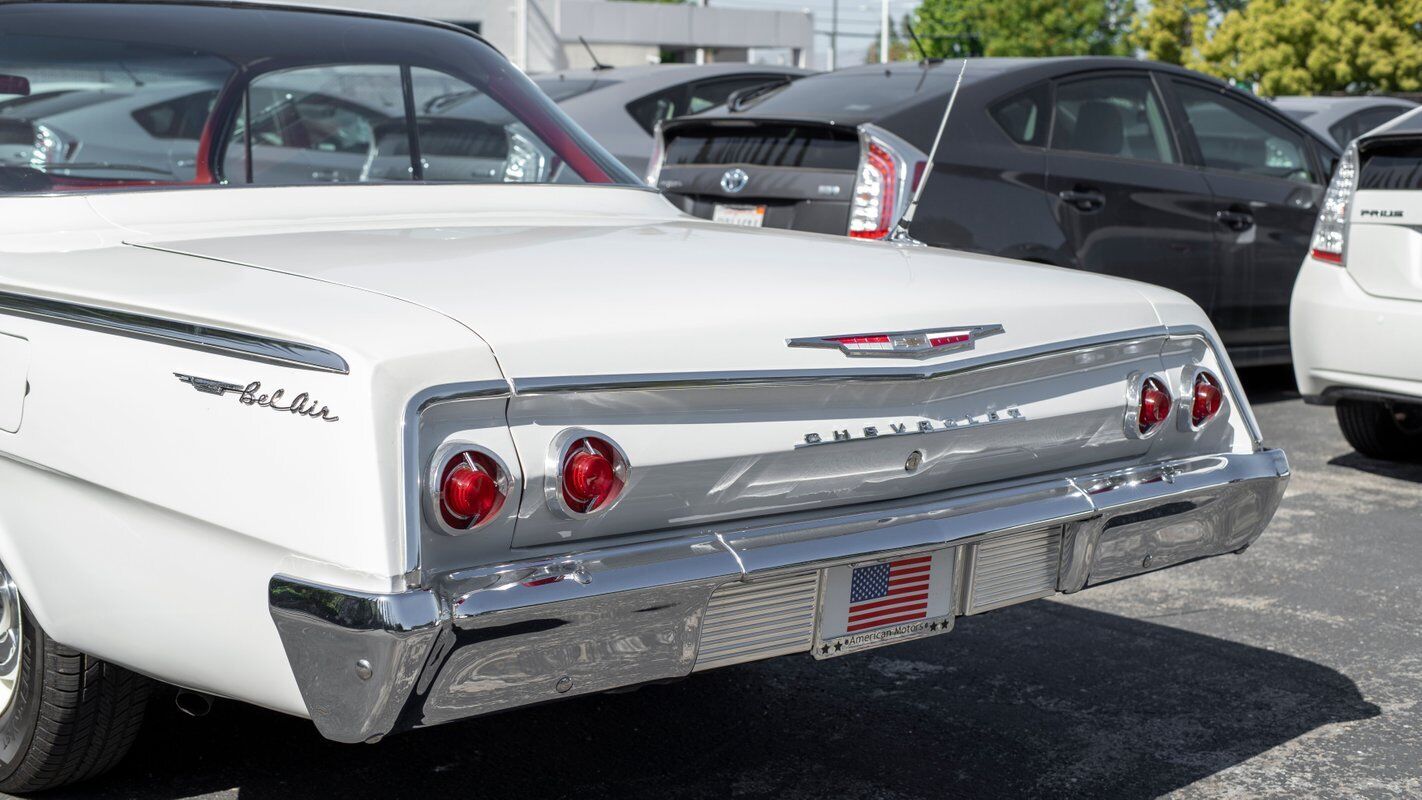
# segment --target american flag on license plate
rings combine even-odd
[[[891,562],[855,568],[852,573],[847,632],[850,633],[925,618],[927,614],[932,555],[924,555]]]

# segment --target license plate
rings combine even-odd
[[[949,548],[929,553],[830,568],[824,571],[814,653],[816,658],[828,658],[899,642],[948,632],[953,627],[956,560],[956,548]]]
[[[766,208],[764,205],[752,206],[734,206],[717,204],[714,209],[712,218],[715,222],[744,227],[763,227]]]

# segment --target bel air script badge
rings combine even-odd
[[[922,419],[912,422],[902,421],[859,427],[855,429],[836,429],[825,433],[813,432],[805,434],[801,443],[795,445],[796,449],[806,447],[901,436],[939,433],[1007,423],[1025,421],[1025,417],[1017,407],[1012,406],[997,410],[993,410],[977,416],[970,415],[949,419]]]
[[[283,402],[286,390],[279,389],[269,393],[261,393],[262,384],[257,380],[244,386],[175,372],[175,377],[202,393],[224,396],[228,393],[237,393],[240,404],[265,408],[288,413],[298,416],[332,422],[338,421],[339,417],[331,414],[329,408],[314,400],[305,392],[297,394],[289,401]]]
[[[865,333],[789,339],[786,345],[794,347],[839,349],[848,357],[890,357],[924,359],[945,353],[972,349],[979,339],[1006,332],[1001,324],[926,329],[913,331]]]

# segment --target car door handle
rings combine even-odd
[[[1232,230],[1241,232],[1252,228],[1255,224],[1253,216],[1247,212],[1231,210],[1224,210],[1217,212],[1216,217],[1218,221]]]
[[[1058,195],[1061,200],[1085,212],[1092,212],[1101,210],[1105,204],[1105,195],[1099,191],[1090,189],[1075,189],[1061,191]]]

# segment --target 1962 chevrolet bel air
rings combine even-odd
[[[830,657],[952,630],[954,619],[1248,547],[1270,521],[1289,475],[1284,454],[1266,447],[1206,316],[1180,294],[1127,281],[955,252],[723,226],[683,215],[625,171],[482,40],[457,28],[354,14],[212,4],[0,4],[0,787],[23,792],[95,775],[115,763],[130,744],[153,680],[307,717],[331,740],[369,743],[393,732],[780,655]]]

